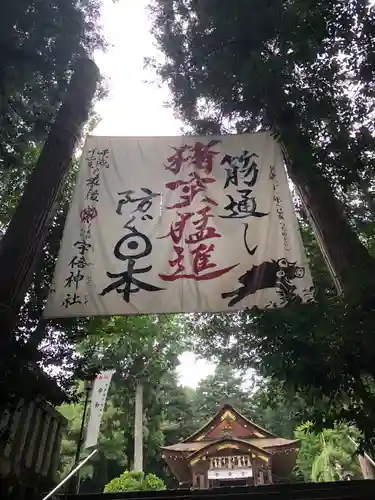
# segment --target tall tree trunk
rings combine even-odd
[[[345,296],[361,301],[370,298],[373,305],[375,290],[375,262],[350,226],[346,217],[328,182],[319,171],[314,163],[311,145],[309,139],[292,122],[293,120],[289,117],[287,122],[278,119],[276,128],[282,142],[285,146],[289,156],[287,163],[288,174],[297,187],[305,205],[320,232],[321,239],[324,243],[325,249],[334,270],[341,284]]]
[[[0,342],[5,342],[10,339],[22,304],[31,281],[38,255],[44,244],[47,236],[48,228],[56,209],[56,201],[63,186],[64,181],[70,165],[76,142],[82,126],[87,119],[90,107],[99,77],[98,67],[90,59],[83,59],[78,62],[70,83],[67,93],[48,138],[42,150],[34,170],[30,176],[23,195],[0,246],[0,323],[1,327],[0,336]]]
[[[369,182],[361,177],[359,173],[357,176],[357,183],[358,187],[361,192],[371,214],[375,217],[375,199],[371,193],[369,189]]]
[[[143,472],[143,386],[141,382],[137,381],[136,383],[135,406],[134,434],[134,471],[139,472]]]
[[[48,321],[43,316],[43,308],[40,312],[38,323],[29,338],[26,344],[28,353],[33,353],[35,354],[48,332]],[[56,228],[52,237],[57,239],[59,243],[61,242],[69,208],[69,203],[65,203],[63,209],[62,215],[58,222],[58,226]],[[40,296],[45,300],[47,300],[48,294],[48,288],[42,292],[42,282],[44,277],[41,271],[45,264],[44,259],[39,259],[36,266],[39,270],[39,275],[36,273],[35,280],[40,292]],[[57,258],[58,252],[56,248],[56,255],[54,252],[54,257]],[[39,255],[43,257],[43,254]],[[39,276],[39,282],[37,281]]]

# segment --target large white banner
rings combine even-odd
[[[285,304],[290,296],[298,295],[304,302],[312,298],[312,283],[293,207],[279,144],[267,133],[211,137],[88,137],[84,149],[80,171],[64,234],[54,278],[45,313],[46,317],[137,314],[141,313],[210,312],[258,307],[262,308],[279,307]]]
[[[101,421],[106,401],[109,388],[114,371],[115,370],[107,370],[99,373],[94,382],[91,395],[91,401],[88,424],[86,430],[86,435],[84,447],[86,449],[97,445],[99,434]]]

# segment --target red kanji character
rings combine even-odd
[[[197,232],[189,234],[189,236],[185,239],[185,243],[189,244],[193,243],[197,243],[211,238],[220,238],[223,236],[218,233],[214,227],[207,227],[209,218],[215,218],[210,212],[212,207],[205,207],[196,213],[202,216],[200,219],[193,221],[193,223],[197,230]]]
[[[197,169],[202,170],[208,174],[212,172],[213,166],[213,162],[215,155],[219,155],[219,152],[210,151],[210,148],[220,143],[220,140],[212,140],[206,145],[198,141],[191,149],[193,153],[191,164],[195,165]]]
[[[89,206],[85,208],[80,212],[80,218],[82,222],[90,223],[92,220],[98,216],[97,211],[95,207],[93,206]]]
[[[185,157],[183,155],[184,152],[190,149],[188,145],[184,145],[178,148],[172,147],[172,148],[175,152],[173,155],[167,158],[167,163],[168,161],[169,165],[164,164],[166,170],[168,170],[172,171],[175,175],[180,172],[181,169],[184,163],[189,161],[190,157],[191,156]]]
[[[183,262],[184,262],[184,250],[183,248],[178,246],[174,246],[173,248],[177,255],[176,259],[170,260],[168,261],[171,267],[178,267],[177,271],[174,274],[180,273],[186,270],[185,269]]]
[[[170,232],[166,235],[158,239],[162,239],[167,237],[170,236],[174,244],[176,244],[180,243],[186,226],[187,220],[191,218],[194,214],[192,213],[177,213],[177,214],[180,218],[180,220],[171,224],[170,228]]]
[[[207,178],[202,178],[195,172],[193,172],[188,175],[192,178],[188,181],[182,181],[180,180],[167,183],[166,186],[168,189],[175,190],[182,186],[182,193],[180,197],[182,201],[171,206],[167,206],[166,209],[182,208],[190,205],[195,197],[199,192],[206,191],[207,187],[206,184],[216,182],[215,179],[206,177]],[[214,201],[206,197],[205,196],[204,201],[207,201],[215,205],[218,205]]]
[[[206,145],[198,141],[192,147],[186,144],[178,148],[172,147],[175,152],[173,155],[167,158],[168,165],[164,164],[165,168],[171,171],[176,175],[180,172],[184,164],[193,165],[199,170],[204,170],[207,174],[212,172],[214,156],[219,154],[219,152],[212,151],[209,149],[220,143],[220,140],[212,140]],[[188,150],[188,155],[184,156],[184,155]]]
[[[197,276],[201,272],[211,268],[216,267],[216,264],[210,262],[211,255],[215,247],[213,243],[208,246],[206,244],[200,243],[195,249],[191,251],[191,255],[193,255],[193,271]]]
[[[208,248],[206,244],[200,244],[198,247],[190,252],[193,262],[193,274],[187,274],[183,272],[185,271],[184,260],[185,256],[183,247],[173,247],[177,254],[177,258],[173,260],[168,260],[171,267],[179,267],[172,275],[159,274],[160,278],[165,281],[174,281],[178,279],[192,279],[196,281],[209,280],[217,278],[228,272],[237,266],[238,264],[222,269],[217,269],[201,275],[203,271],[217,267],[217,265],[209,261],[215,245],[211,244]]]

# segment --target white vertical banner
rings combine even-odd
[[[108,370],[100,373],[98,375],[94,382],[92,392],[89,419],[86,431],[86,437],[84,445],[85,449],[97,445],[101,421],[106,401],[111,380],[115,370]]]
[[[288,184],[280,144],[267,132],[252,134],[204,137],[88,137],[81,161],[81,168],[66,225],[52,286],[45,311],[45,317],[126,315],[132,314],[232,311],[242,309],[283,307],[293,296],[306,303],[313,297],[311,276],[303,246]]]

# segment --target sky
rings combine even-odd
[[[158,55],[150,33],[151,25],[146,8],[149,0],[122,0],[114,3],[110,0],[106,0],[102,12],[102,23],[105,35],[110,45],[106,54],[96,54],[95,60],[102,74],[107,78],[109,89],[109,96],[105,101],[98,103],[96,109],[102,120],[94,131],[94,135],[131,136],[157,136],[180,135],[180,131],[183,124],[175,118],[171,109],[167,109],[164,105],[169,98],[168,89],[159,87],[156,83],[149,83],[156,78],[152,71],[144,69],[144,56],[152,57]],[[214,365],[204,360],[200,360],[191,352],[186,352],[180,358],[180,365],[178,369],[181,385],[196,387],[200,380],[214,371]]]
[[[164,107],[164,103],[168,100],[168,89],[159,88],[156,83],[148,83],[157,78],[151,70],[144,70],[144,56],[152,57],[158,54],[153,42],[153,38],[150,33],[151,25],[146,7],[149,0],[122,0],[114,3],[110,0],[105,0],[102,12],[102,23],[105,35],[111,46],[106,54],[97,54],[96,61],[102,73],[107,77],[110,91],[109,98],[97,105],[97,111],[101,115],[102,120],[94,133],[98,135],[147,136],[179,135],[182,124],[173,115],[173,111]]]

